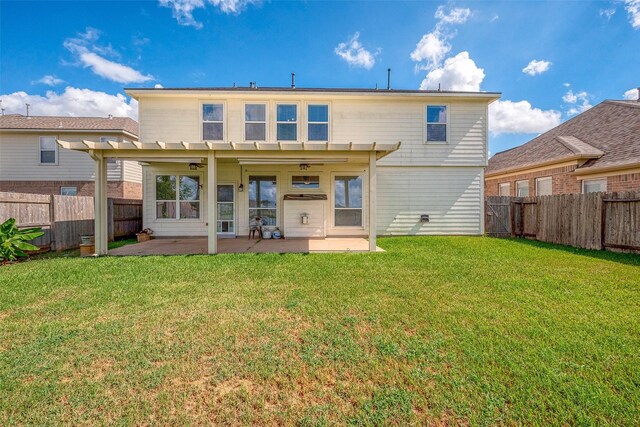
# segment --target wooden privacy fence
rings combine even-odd
[[[640,192],[613,192],[607,193],[573,194],[549,196],[528,197],[490,196],[485,199],[485,229],[487,235],[497,237],[520,237],[590,249],[616,249],[640,251]]]
[[[94,231],[94,198],[82,196],[66,196],[0,192],[0,223],[9,218],[15,218],[18,228],[41,227],[45,234],[33,242],[43,250],[63,250],[78,247],[81,235],[92,235]],[[108,232],[110,241],[120,237],[132,235],[142,229],[142,201],[133,199],[122,199],[108,198]]]

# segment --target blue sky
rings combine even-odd
[[[299,87],[386,87],[386,68],[392,67],[392,88],[435,88],[502,92],[502,99],[491,108],[490,152],[494,153],[522,143],[605,99],[637,98],[634,88],[640,85],[640,0],[583,1],[435,2],[301,2],[234,0],[152,0],[139,2],[119,1],[102,2],[0,1],[0,96],[5,113],[24,113],[24,102],[30,103],[32,114],[85,115],[137,115],[137,106],[123,93],[123,87],[176,87],[245,85],[254,80],[260,86],[288,86],[293,71]]]

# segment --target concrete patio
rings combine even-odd
[[[236,238],[218,238],[218,253],[315,253],[338,252],[369,252],[369,243],[367,239],[356,237],[348,237],[316,239],[297,238],[293,239],[248,240],[245,236]],[[109,255],[122,256],[167,255],[207,254],[207,237],[198,237],[196,238],[158,238],[144,242],[127,245],[109,251]],[[377,252],[383,252],[381,248],[377,247]]]

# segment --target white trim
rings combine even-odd
[[[581,193],[584,194],[588,194],[586,193],[585,192],[585,183],[592,183],[597,182],[604,183],[604,189],[599,190],[602,192],[606,192],[608,188],[608,180],[605,176],[605,178],[591,179],[586,179],[581,181]]]
[[[553,193],[553,183],[552,176],[547,176],[545,177],[541,177],[535,178],[535,196],[540,196],[539,190],[539,186],[540,182],[544,182],[549,181],[551,182],[551,193],[549,194],[544,194],[547,195],[552,195]]]
[[[269,112],[270,108],[269,102],[265,101],[244,101],[242,109],[242,137],[244,142],[266,142],[270,141],[269,136],[270,136],[269,127]],[[265,118],[264,122],[265,129],[265,140],[246,139],[246,124],[249,123],[255,124],[262,123],[261,121],[246,121],[246,105],[264,105],[265,109]]]
[[[440,145],[449,144],[450,138],[450,104],[446,103],[425,103],[423,110],[423,122],[422,126],[423,130],[423,143],[427,145]],[[428,107],[445,107],[446,111],[446,123],[438,122],[430,122],[433,124],[445,124],[445,141],[427,141],[427,126],[428,125],[427,118],[427,111]]]
[[[38,155],[38,164],[42,166],[57,166],[59,163],[59,153],[58,144],[56,143],[57,139],[55,136],[39,136]],[[53,138],[54,142],[54,150],[49,149],[45,150],[42,149],[42,138]],[[51,163],[47,162],[43,163],[42,160],[42,150],[47,152],[54,151],[54,157],[55,161]]]
[[[210,141],[221,142],[227,140],[227,124],[228,120],[227,113],[227,105],[226,101],[220,100],[215,100],[200,100],[199,117],[199,125],[200,141]],[[223,116],[222,120],[223,130],[222,140],[204,140],[204,123],[220,123],[217,121],[204,121],[204,113],[203,109],[204,105],[214,105],[216,104],[221,104],[223,107]]]

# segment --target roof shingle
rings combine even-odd
[[[109,118],[101,117],[79,117],[57,116],[37,116],[9,115],[4,115],[0,117],[0,129],[19,129],[58,130],[77,130],[100,131],[124,131],[137,136],[138,134],[138,123],[134,120],[128,117],[113,117]]]

